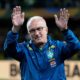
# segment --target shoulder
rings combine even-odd
[[[66,41],[56,40],[52,40],[52,44],[53,44],[57,47],[62,47],[62,46],[67,44]]]

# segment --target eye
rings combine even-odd
[[[43,27],[40,27],[36,29],[39,31],[43,30]]]
[[[35,29],[32,29],[28,32],[33,33],[37,30],[38,31],[42,31],[43,29],[43,27],[39,27]]]
[[[35,29],[32,29],[28,32],[33,33],[35,32]]]

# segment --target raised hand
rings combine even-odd
[[[24,21],[24,12],[21,12],[21,7],[19,6],[15,6],[17,7],[13,8],[12,17],[11,16],[13,25],[12,30],[14,32],[18,32],[21,26],[23,25]]]
[[[59,17],[56,15],[54,15],[55,20],[56,24],[59,28],[61,31],[62,31],[68,28],[68,24],[69,16],[70,15],[67,9],[63,8],[65,9],[60,9]]]

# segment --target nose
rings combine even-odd
[[[39,34],[39,31],[37,30],[35,30],[34,34],[37,35]]]

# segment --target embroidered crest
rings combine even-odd
[[[47,53],[47,55],[48,59],[52,59],[54,55],[54,51],[52,50],[56,47],[53,45],[51,45],[48,50]]]
[[[33,50],[28,44],[27,46],[30,51],[32,51]]]
[[[51,46],[50,46],[47,52],[47,56],[49,60],[50,65],[51,67],[55,67],[56,65],[56,63],[54,55],[54,50],[55,46],[53,45]]]
[[[48,50],[47,55],[48,59],[52,59],[54,55],[54,53],[50,50]]]
[[[53,67],[57,66],[56,65],[56,61],[54,60],[50,62],[50,66]]]
[[[57,46],[54,45],[52,45],[48,48],[50,49],[48,50],[53,49]]]

